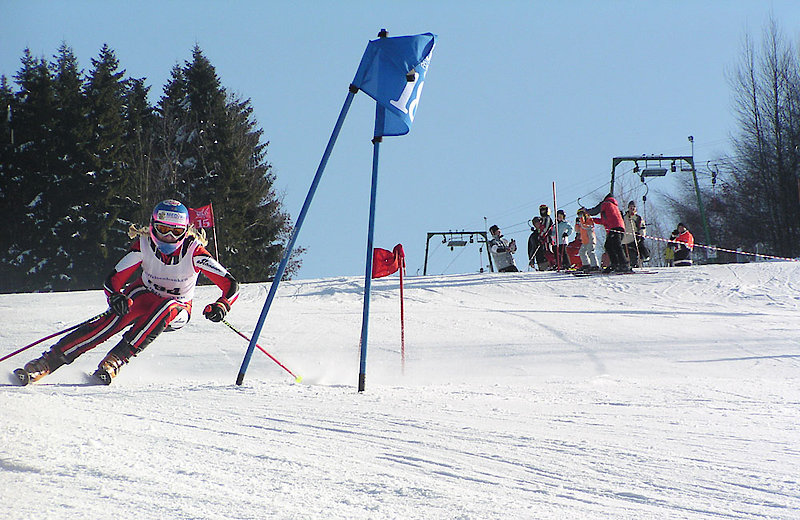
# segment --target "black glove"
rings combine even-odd
[[[230,307],[223,302],[217,301],[206,306],[203,312],[204,317],[209,320],[213,322],[218,322],[222,321],[225,317]]]
[[[116,315],[120,316],[124,316],[130,311],[130,307],[132,303],[130,299],[123,293],[116,292],[111,294],[108,298],[108,302],[111,309]]]

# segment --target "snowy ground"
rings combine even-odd
[[[406,368],[401,374],[397,277],[374,283],[366,393],[356,392],[363,279],[351,277],[283,283],[259,343],[305,380],[300,384],[256,349],[243,387],[234,384],[247,343],[223,325],[209,323],[198,314],[183,331],[165,334],[127,366],[110,387],[86,385],[85,376],[115,342],[109,342],[36,384],[23,388],[0,384],[0,511],[3,519],[197,519],[317,519],[547,519],[800,518],[800,262],[657,269],[655,274],[582,278],[555,273],[484,274],[410,278],[406,280]],[[0,355],[105,310],[100,291],[76,293],[0,295]],[[246,333],[251,333],[269,287],[247,284],[228,320]],[[5,374],[42,351],[38,347],[0,364]],[[217,298],[216,288],[202,287],[195,305]]]

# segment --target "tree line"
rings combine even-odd
[[[150,88],[143,78],[127,77],[113,50],[105,44],[87,72],[82,71],[72,48],[63,42],[52,60],[34,57],[27,48],[22,54],[21,67],[11,80],[0,75],[0,218],[0,292],[75,290],[98,288],[118,259],[127,251],[131,241],[127,234],[130,224],[148,224],[153,206],[162,199],[174,198],[193,208],[213,203],[220,259],[241,282],[268,281],[275,273],[293,224],[274,188],[275,175],[267,157],[268,144],[254,117],[251,101],[226,92],[210,60],[195,46],[190,60],[175,66],[155,106],[149,100]],[[302,248],[295,252],[286,273],[289,277],[300,267]]]
[[[738,125],[732,137],[733,153],[717,161],[717,168],[711,174],[715,183],[701,189],[711,239],[718,246],[740,248],[748,251],[790,258],[800,257],[800,59],[800,46],[786,40],[776,22],[772,21],[764,30],[761,44],[757,45],[750,36],[746,37],[739,61],[728,73]],[[671,199],[673,209],[699,237],[703,226],[693,188],[688,186],[685,193]]]

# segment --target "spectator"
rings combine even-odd
[[[645,233],[646,227],[644,219],[638,214],[635,202],[632,199],[628,204],[628,210],[623,217],[625,228],[625,233],[622,239],[623,250],[626,255],[631,268],[640,267],[642,259],[647,255],[643,255],[643,236]]]
[[[691,255],[694,245],[694,240],[693,236],[685,226],[683,223],[679,223],[677,229],[677,235],[674,241],[675,247],[674,260],[674,264],[676,267],[687,266],[692,266],[692,260]]]
[[[544,231],[542,222],[542,218],[537,216],[531,220],[531,234],[528,240],[528,257],[530,267],[534,268],[538,267],[538,270],[543,271],[550,269],[546,254],[547,235]]]
[[[604,246],[609,258],[610,265],[605,270],[605,272],[628,272],[631,270],[623,252],[621,244],[622,235],[624,234],[624,222],[616,201],[611,192],[597,206],[584,210],[590,215],[595,215],[600,214],[600,218],[593,218],[594,222],[603,225],[606,231],[606,240]]]
[[[554,259],[553,241],[551,239],[551,232],[554,224],[551,216],[549,207],[545,204],[541,204],[539,208],[541,223],[542,234],[540,236],[542,245],[545,250],[545,253],[549,258]]]
[[[569,236],[573,231],[572,227],[566,220],[566,215],[564,210],[559,209],[557,212],[556,223],[551,232],[552,241],[557,245],[555,250],[557,266],[561,269],[569,269],[571,266],[566,250]]]
[[[678,234],[678,230],[673,230],[670,235],[670,239],[667,244],[665,250],[664,255],[667,266],[672,267],[674,266],[675,250],[675,245],[674,240]]]
[[[578,212],[577,228],[580,235],[581,243],[579,254],[582,264],[582,269],[587,272],[592,271],[599,271],[599,267],[595,251],[596,237],[594,231],[594,223],[592,219],[588,214],[585,209],[581,208]]]
[[[504,239],[500,229],[495,225],[491,225],[490,230],[493,237],[489,243],[489,247],[499,272],[518,272],[513,256],[517,249],[516,242],[512,239],[510,242]]]

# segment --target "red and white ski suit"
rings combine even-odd
[[[193,296],[198,276],[201,272],[222,290],[222,295],[217,301],[224,304],[229,309],[238,296],[238,283],[193,235],[188,236],[180,248],[169,255],[162,254],[148,235],[143,235],[134,241],[128,252],[117,264],[106,280],[104,287],[107,297],[116,292],[124,294],[132,301],[129,312],[123,316],[108,314],[81,327],[60,340],[52,349],[60,351],[68,363],[129,326],[122,338],[130,345],[131,356],[143,349],[164,330],[175,330],[183,326],[190,318]],[[141,272],[134,280],[128,281],[141,266]]]

